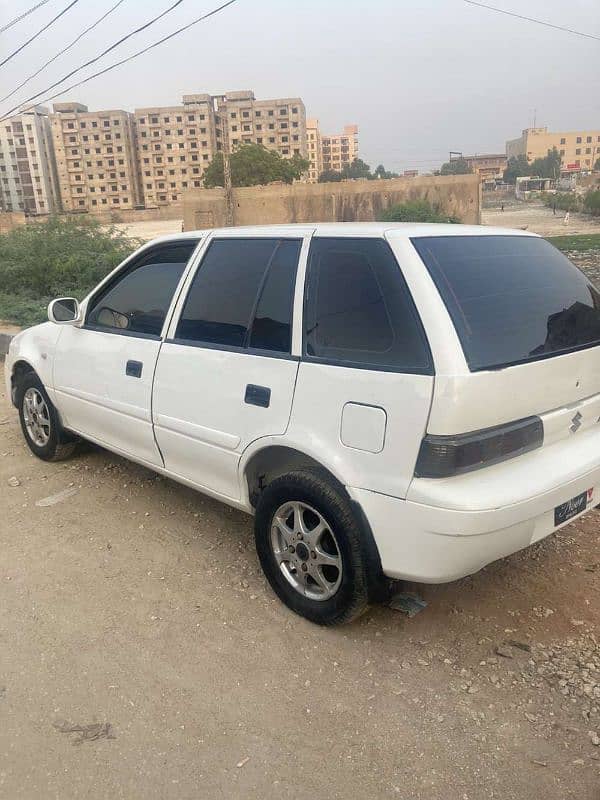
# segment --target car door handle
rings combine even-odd
[[[126,375],[132,377],[141,378],[142,375],[143,363],[138,361],[132,360],[128,360],[126,364]]]
[[[245,403],[255,405],[261,407],[268,408],[270,404],[271,390],[270,388],[251,384],[247,384],[245,392]]]

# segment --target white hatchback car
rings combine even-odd
[[[81,436],[254,515],[256,542],[261,564],[275,592],[291,609],[322,625],[349,620],[386,591],[386,578],[438,583],[458,578],[541,539],[600,501],[600,295],[583,274],[545,240],[521,231],[449,225],[349,223],[259,227],[192,232],[151,242],[133,254],[82,301],[59,299],[49,305],[49,321],[14,337],[6,363],[6,378],[29,447],[39,458],[54,460],[68,455]]]

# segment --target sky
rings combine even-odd
[[[252,89],[258,99],[301,96],[309,117],[319,118],[322,133],[335,133],[351,122],[359,125],[359,155],[374,167],[381,162],[389,169],[431,171],[447,159],[450,150],[472,153],[503,152],[506,139],[518,137],[522,129],[535,124],[557,130],[600,129],[600,42],[495,13],[460,0],[237,0],[232,6],[141,57],[53,100],[82,102],[91,109],[178,105],[182,94]],[[175,0],[123,0],[119,7],[71,49],[0,106],[2,114],[103,50],[107,46],[165,9]],[[44,33],[0,69],[0,91],[2,98],[106,11],[116,0],[80,0]],[[490,5],[600,36],[600,1],[590,0],[489,0]],[[65,86],[142,48],[220,4],[224,0],[183,0],[175,10],[70,80]],[[73,0],[50,0],[42,7],[0,35],[0,61],[4,59]],[[0,0],[1,27],[40,0]]]

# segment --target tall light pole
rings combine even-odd
[[[229,127],[227,105],[226,99],[224,99],[221,109],[222,127],[222,146],[224,177],[225,207],[225,224],[228,228],[234,225],[234,213],[231,171],[229,145]]]

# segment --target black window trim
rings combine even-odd
[[[422,321],[411,292],[395,254],[385,236],[370,237],[357,235],[357,236],[312,236],[307,259],[303,300],[302,321],[302,354],[301,361],[339,367],[397,374],[435,376],[435,367],[431,347]],[[399,277],[408,300],[408,304],[420,336],[423,342],[428,363],[424,368],[418,368],[396,367],[371,364],[342,359],[335,359],[310,355],[307,351],[306,330],[305,321],[307,317],[307,311],[312,288],[313,272],[310,268],[311,250],[313,241],[324,240],[351,241],[356,239],[368,240],[377,239],[384,242],[397,266]]]
[[[166,313],[161,330],[167,331],[172,318],[168,313],[171,307],[175,308],[174,300],[178,301],[187,270],[191,263],[203,237],[194,237],[169,240],[146,248],[141,252],[135,252],[125,262],[121,268],[107,281],[101,284],[87,302],[85,316],[81,329],[113,335],[126,336],[135,338],[159,341],[163,338],[161,334],[152,334],[122,329],[115,329],[97,325],[87,321],[97,299],[111,290],[119,280],[137,269],[136,265],[141,259],[145,259],[148,255],[179,244],[194,243],[194,247],[187,261]]]
[[[178,301],[179,310],[177,316],[175,327],[176,334],[185,306],[195,278],[202,266],[204,260],[214,241],[253,241],[276,240],[279,244],[284,241],[295,241],[300,243],[300,247],[296,267],[292,303],[290,352],[293,346],[294,312],[294,302],[302,257],[302,249],[307,236],[304,232],[297,235],[280,236],[268,234],[261,236],[211,236],[202,250],[201,257],[193,272],[185,291],[185,297]],[[244,346],[235,346],[218,343],[184,339],[174,336],[165,339],[165,344],[175,344],[181,346],[188,346],[203,349],[216,350],[288,360],[301,361],[301,357],[288,353]],[[277,251],[276,248],[271,256],[259,285],[252,309],[244,341],[249,343],[258,307]]]

